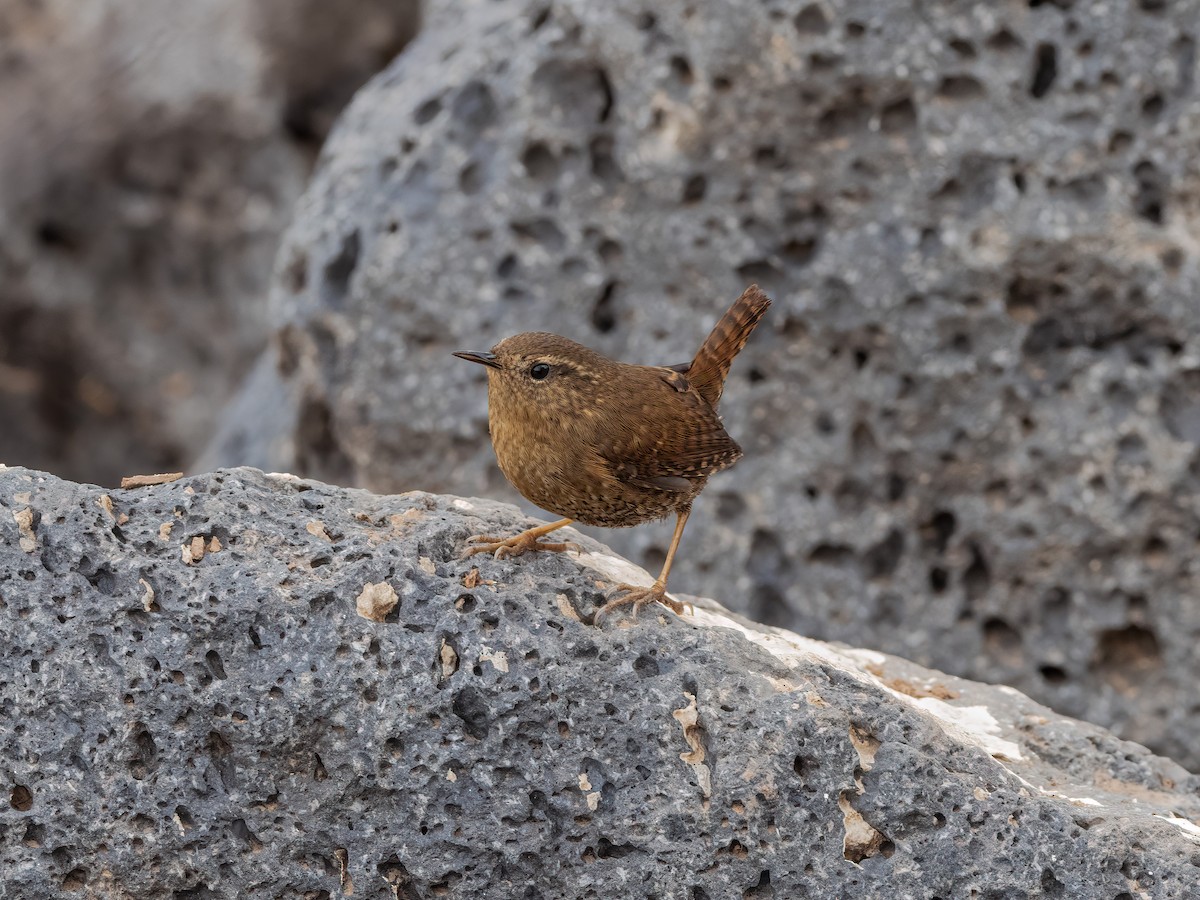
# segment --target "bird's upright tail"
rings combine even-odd
[[[725,381],[733,360],[745,345],[750,335],[770,306],[771,300],[753,283],[742,294],[716,324],[700,348],[687,370],[687,380],[715,408],[722,394]]]

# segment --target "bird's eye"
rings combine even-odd
[[[550,373],[551,369],[549,365],[545,363],[535,363],[529,370],[530,377],[535,380],[544,380]]]

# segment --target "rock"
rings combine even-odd
[[[357,86],[395,54],[416,28],[416,0],[359,0],[337,5],[297,0],[167,0],[149,5],[131,0],[46,0],[5,4],[0,13],[0,233],[0,419],[0,458],[109,484],[128,469],[171,470],[196,457],[222,408],[268,337],[264,301],[277,244],[330,122]]]
[[[1200,871],[1200,778],[1100,729],[1056,715],[1011,689],[964,682],[882,654],[819,642],[751,623],[697,598],[695,616],[650,615],[598,629],[586,623],[600,598],[599,580],[651,577],[587,538],[584,556],[540,555],[512,560],[458,558],[471,531],[518,528],[525,519],[508,505],[418,493],[384,497],[241,468],[110,493],[24,469],[0,470],[0,702],[6,805],[0,813],[0,869],[15,896],[178,896],[539,897],[1072,897],[1194,897]],[[358,612],[355,598],[384,584],[399,602],[378,623]],[[20,546],[26,509],[35,546]]]
[[[360,93],[338,127],[281,252],[272,297],[277,333],[276,378],[291,387],[286,430],[254,439],[280,451],[262,464],[387,490],[421,488],[515,499],[496,469],[486,433],[483,373],[448,356],[529,329],[558,331],[627,361],[668,364],[688,360],[717,316],[751,279],[769,289],[777,303],[733,370],[722,413],[747,456],[698,501],[672,581],[678,589],[720,593],[753,618],[881,649],[981,680],[1009,682],[1063,712],[1101,722],[1199,768],[1200,605],[1193,546],[1200,529],[1200,258],[1192,241],[1197,222],[1195,29],[1200,4],[987,6],[707,0],[679,9],[618,2],[461,3],[431,23],[397,61]],[[670,539],[670,525],[605,534],[620,552],[655,568]],[[247,404],[225,433],[255,434],[269,405]],[[217,447],[206,464],[243,461]]]

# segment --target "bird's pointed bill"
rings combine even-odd
[[[458,358],[477,363],[493,368],[499,369],[501,366],[496,356],[489,351],[459,351],[451,354]]]

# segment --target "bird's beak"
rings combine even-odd
[[[455,357],[484,365],[490,368],[498,369],[502,368],[495,354],[488,351],[459,351],[452,354]]]

